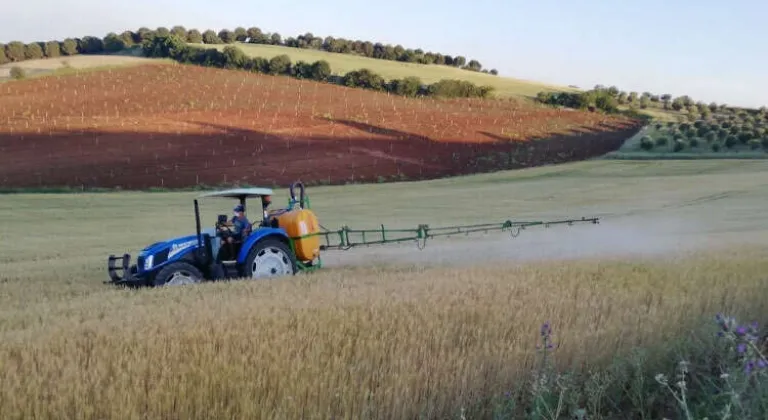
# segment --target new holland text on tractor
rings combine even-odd
[[[523,229],[533,226],[545,226],[583,222],[598,223],[598,218],[567,219],[563,220],[490,223],[431,228],[427,225],[419,225],[414,229],[386,229],[382,224],[379,229],[357,230],[344,226],[335,232],[324,228],[310,208],[309,198],[302,183],[296,182],[289,187],[289,202],[285,209],[269,210],[273,191],[268,188],[240,188],[202,194],[199,198],[220,198],[237,199],[246,212],[249,197],[260,200],[260,215],[241,236],[235,239],[226,215],[219,215],[213,227],[202,229],[198,199],[193,200],[196,226],[196,233],[154,243],[140,250],[133,265],[130,254],[108,256],[108,273],[112,284],[135,286],[169,286],[227,279],[252,278],[263,278],[292,275],[300,271],[310,271],[322,267],[321,250],[345,250],[358,246],[414,241],[423,249],[428,238],[491,231],[511,231],[514,237]],[[350,240],[351,235],[359,235],[360,241]],[[321,244],[321,236],[326,240]]]

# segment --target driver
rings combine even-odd
[[[237,205],[234,209],[234,216],[231,222],[232,222],[234,228],[233,232],[238,239],[242,240],[247,234],[250,229],[250,222],[246,217],[244,213],[244,207],[241,205]]]
[[[232,235],[227,235],[226,242],[232,244],[235,239],[242,240],[249,232],[251,225],[249,221],[244,214],[244,209],[242,205],[238,205],[233,209],[234,213],[234,217],[231,219],[232,231]],[[222,238],[221,243],[225,244],[225,239]]]

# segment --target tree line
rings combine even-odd
[[[297,78],[333,83],[349,87],[361,88],[411,97],[428,96],[447,98],[470,98],[474,97],[485,98],[491,95],[493,88],[489,86],[478,86],[468,81],[449,79],[444,79],[432,84],[425,85],[418,77],[406,77],[402,79],[385,80],[382,76],[368,69],[363,69],[351,71],[342,76],[333,76],[330,64],[324,60],[319,60],[313,63],[303,61],[291,62],[290,58],[284,54],[267,59],[262,57],[249,57],[239,48],[233,45],[227,45],[220,51],[215,48],[206,48],[190,45],[182,38],[173,34],[165,36],[156,36],[142,42],[142,50],[145,57],[160,58],[169,58],[180,63],[228,69],[235,69],[264,74],[290,76]]]
[[[768,111],[765,106],[757,109],[734,107],[714,102],[708,103],[701,101],[696,101],[688,95],[683,95],[675,97],[669,94],[656,95],[646,91],[642,93],[621,91],[615,86],[607,87],[597,84],[593,89],[583,92],[540,92],[537,96],[538,101],[545,104],[580,109],[597,109],[607,112],[616,112],[621,104],[629,107],[631,109],[640,109],[657,108],[688,113],[689,120],[695,120],[699,118],[705,119],[714,114],[730,114],[745,113],[749,115],[768,115]]]
[[[282,46],[295,48],[321,50],[336,53],[356,55],[385,60],[425,64],[443,65],[497,75],[497,69],[486,70],[477,59],[469,59],[461,55],[455,56],[409,48],[398,45],[330,37],[320,38],[309,32],[295,37],[289,37],[284,40],[279,33],[264,33],[258,27],[245,28],[239,27],[234,30],[223,29],[218,32],[209,29],[202,32],[196,29],[187,29],[181,25],[170,28],[160,27],[153,30],[143,27],[135,31],[111,32],[103,38],[88,36],[81,38],[68,38],[63,41],[36,42],[25,44],[15,40],[6,45],[0,44],[0,64],[49,57],[57,57],[61,55],[92,54],[104,52],[115,52],[140,44],[157,36],[163,37],[173,35],[187,42],[195,44],[231,44],[235,42]]]

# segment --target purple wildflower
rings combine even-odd
[[[742,336],[746,335],[747,329],[746,331],[746,327],[742,326],[740,326],[736,329],[736,333],[738,336]]]
[[[757,361],[757,364],[758,368],[763,369],[767,367],[768,365],[765,360],[761,359]]]
[[[551,329],[549,321],[548,321],[544,323],[541,328],[541,336],[543,337],[548,335],[551,333]]]
[[[746,344],[742,343],[740,343],[737,345],[737,349],[738,353],[742,354],[746,352]]]
[[[748,376],[751,373],[755,366],[755,365],[754,361],[750,360],[750,361],[746,363],[745,368],[745,372]]]

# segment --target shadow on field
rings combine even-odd
[[[342,184],[352,182],[380,182],[390,180],[419,180],[577,161],[599,156],[618,149],[624,141],[640,129],[640,123],[617,128],[605,125],[605,131],[592,130],[531,141],[517,142],[486,132],[481,133],[496,141],[491,143],[443,142],[420,135],[349,120],[333,120],[335,124],[349,128],[346,135],[323,135],[299,136],[283,133],[271,133],[205,122],[187,122],[200,128],[201,133],[123,132],[84,131],[43,134],[0,133],[0,150],[6,161],[0,168],[0,188],[40,188],[53,187],[100,188],[117,187],[129,189],[190,187],[196,185],[268,185],[283,186],[299,178],[308,184]],[[374,133],[381,138],[368,138]]]

